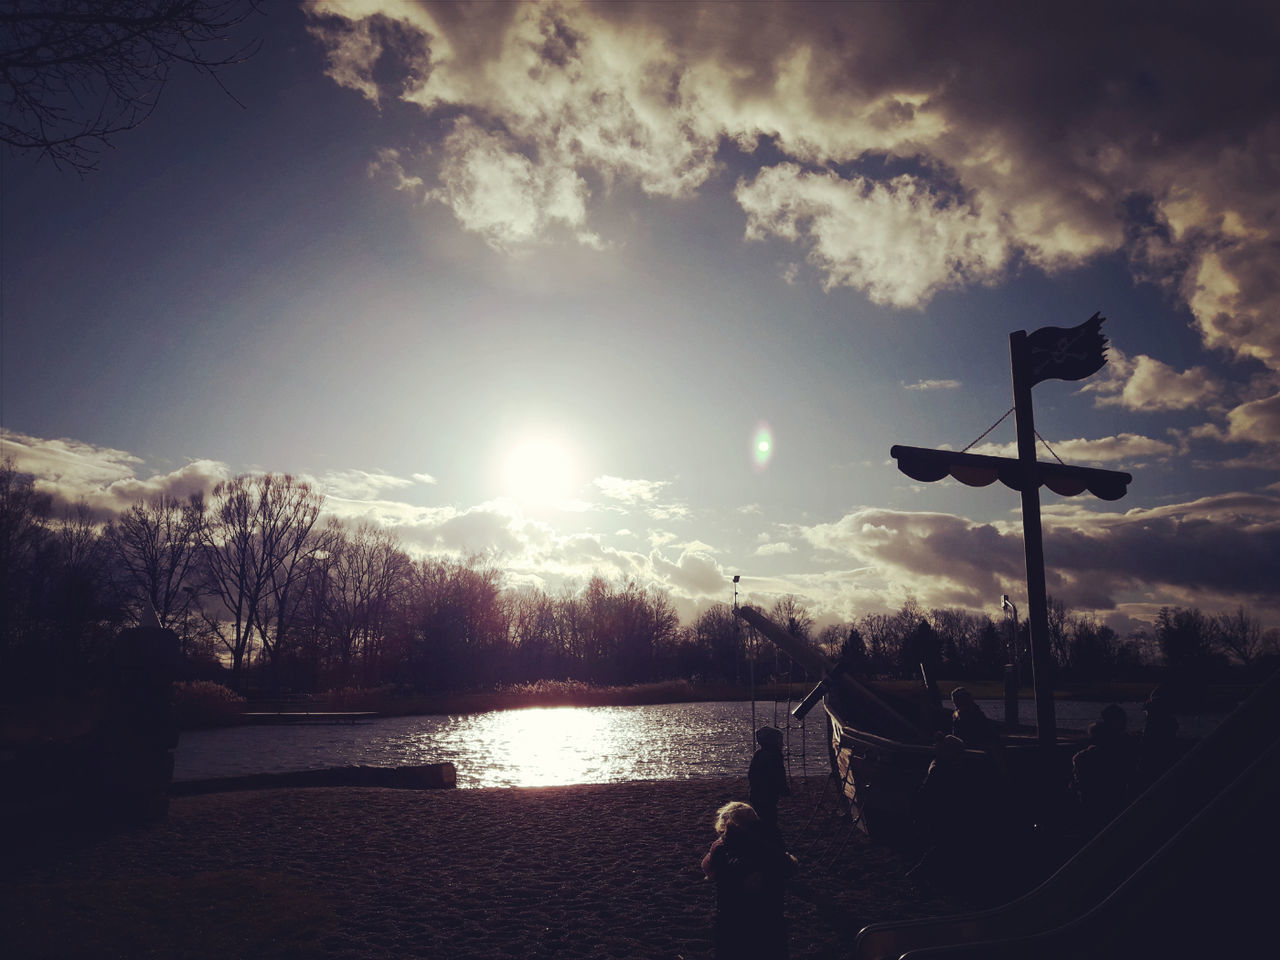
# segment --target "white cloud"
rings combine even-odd
[[[143,478],[135,475],[143,460],[127,452],[68,439],[46,439],[33,437],[5,430],[0,455],[11,461],[17,471],[32,475],[37,490],[52,495],[56,511],[83,499],[96,514],[107,516],[126,510],[135,502],[163,495],[184,498],[195,493],[206,493],[231,474],[225,464],[209,460],[193,460],[176,470]]]
[[[927,380],[919,380],[911,384],[902,384],[905,389],[918,391],[949,390],[959,389],[962,385],[960,381],[951,379],[929,379]]]
[[[1270,444],[1280,444],[1280,393],[1272,396],[1248,402],[1237,407],[1228,414],[1229,438],[1233,440],[1245,440],[1257,443]]]
[[[364,500],[377,498],[383,491],[403,488],[412,486],[412,480],[381,473],[352,469],[332,472],[321,477],[318,486],[326,495],[345,499]]]
[[[1096,439],[1079,438],[1053,441],[1048,447],[1068,464],[1113,463],[1121,466],[1155,459],[1162,460],[1176,455],[1179,451],[1177,446],[1169,442],[1131,433],[1122,433],[1115,436]],[[970,452],[988,456],[1017,457],[1016,443],[1010,442],[1002,444],[985,443],[974,446]],[[1047,452],[1043,444],[1038,444],[1037,459],[1052,462],[1052,455]]]
[[[570,167],[535,162],[516,149],[508,137],[479,129],[466,118],[460,118],[443,144],[444,159],[440,171],[441,188],[431,195],[449,206],[463,228],[481,234],[493,248],[506,251],[545,237],[556,224],[578,229],[588,243],[595,239],[585,231],[587,189],[584,181]]]
[[[665,481],[653,481],[621,478],[605,475],[595,478],[592,482],[606,498],[631,505],[652,503],[669,483]]]
[[[1082,391],[1096,393],[1095,404],[1100,407],[1119,406],[1132,410],[1150,412],[1176,410],[1200,407],[1222,395],[1222,386],[1202,367],[1194,367],[1180,373],[1161,361],[1146,355],[1129,358],[1112,348],[1108,353],[1108,361],[1101,374],[1082,387]]]
[[[685,549],[674,562],[667,559],[656,550],[649,556],[653,572],[664,585],[684,596],[718,596],[724,594],[729,579],[714,558],[697,549]]]
[[[810,249],[809,258],[826,276],[824,287],[849,286],[864,291],[873,302],[901,307],[918,306],[943,289],[973,282],[991,282],[999,276],[1009,253],[999,222],[983,216],[981,210],[936,194],[920,179],[903,175],[883,183],[856,177],[847,180],[830,171],[812,172],[787,162],[761,171],[752,181],[740,180],[734,195],[747,214],[746,237],[759,240],[769,236],[805,243]]]
[[[1129,257],[1136,276],[1162,282],[1187,304],[1205,344],[1280,369],[1280,288],[1273,254],[1280,208],[1272,160],[1280,146],[1280,124],[1264,90],[1274,74],[1275,19],[1254,11],[1245,44],[1235,17],[1205,18],[1197,4],[1168,5],[1155,32],[1142,17],[1081,15],[1071,6],[1040,5],[1027,17],[975,17],[964,5],[638,4],[413,4],[390,0],[325,0],[306,5],[311,31],[325,47],[330,78],[379,105],[395,98],[422,107],[425,120],[452,130],[445,149],[416,158],[423,170],[406,171],[404,156],[382,155],[396,185],[417,195],[417,179],[493,246],[514,249],[563,229],[592,244],[590,181],[607,192],[622,182],[655,196],[688,197],[716,174],[718,150],[735,149],[758,168],[737,188],[750,234],[803,245],[828,287],[852,285],[880,303],[915,307],[950,286],[990,282],[1016,263],[1057,271],[1109,253]],[[1133,380],[1105,402],[1188,407],[1214,390],[1194,369],[1180,374],[1138,359]]]

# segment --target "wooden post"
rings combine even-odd
[[[1052,657],[1049,644],[1047,607],[1034,422],[1026,352],[1026,332],[1018,331],[1010,334],[1010,347],[1018,453],[1022,476],[1021,495],[1028,594],[1028,620],[1032,658],[1033,683],[1036,705],[1038,742],[1047,752],[1056,748],[1056,723],[1052,681]]]

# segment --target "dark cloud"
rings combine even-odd
[[[1114,514],[1094,513],[1081,507],[1047,512],[1044,516],[1046,576],[1050,592],[1076,610],[1103,614],[1132,605],[1197,605],[1212,611],[1244,604],[1275,618],[1280,612],[1274,585],[1280,554],[1280,497],[1273,493],[1241,494],[1202,499],[1191,503]],[[957,604],[980,609],[1025,580],[1022,534],[1017,522],[1001,525],[975,523],[953,515],[866,509],[849,514],[835,523],[812,526],[802,532],[815,547],[859,560],[868,566],[867,580],[881,584],[888,606],[910,593],[928,606]]]

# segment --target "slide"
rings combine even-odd
[[[1134,941],[1207,930],[1235,948],[1249,943],[1256,886],[1274,892],[1273,872],[1277,829],[1262,797],[1274,797],[1280,759],[1280,676],[1278,672],[1045,882],[1021,898],[994,909],[951,917],[873,924],[860,931],[855,948],[856,960],[917,960],[921,958],[1186,955],[1182,950],[1153,952]]]

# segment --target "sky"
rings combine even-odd
[[[85,176],[17,152],[3,157],[1,452],[63,505],[83,499],[104,519],[142,497],[193,492],[246,471],[289,473],[322,489],[331,516],[392,527],[412,555],[487,556],[508,572],[508,583],[557,591],[599,574],[665,590],[684,617],[734,597],[766,607],[791,593],[823,623],[897,609],[906,599],[1000,616],[1000,596],[1026,602],[1019,495],[999,485],[918,484],[897,471],[888,449],[903,443],[1014,456],[1013,416],[982,436],[1012,405],[1008,334],[1106,317],[1108,365],[1084,382],[1045,381],[1032,392],[1042,458],[1132,473],[1128,494],[1116,503],[1041,491],[1048,590],[1071,609],[1126,632],[1150,623],[1161,606],[1250,611],[1270,627],[1280,624],[1280,12],[1273,4],[984,2],[481,4],[280,0],[241,28],[260,50],[218,77],[175,70],[148,122],[116,137]]]

